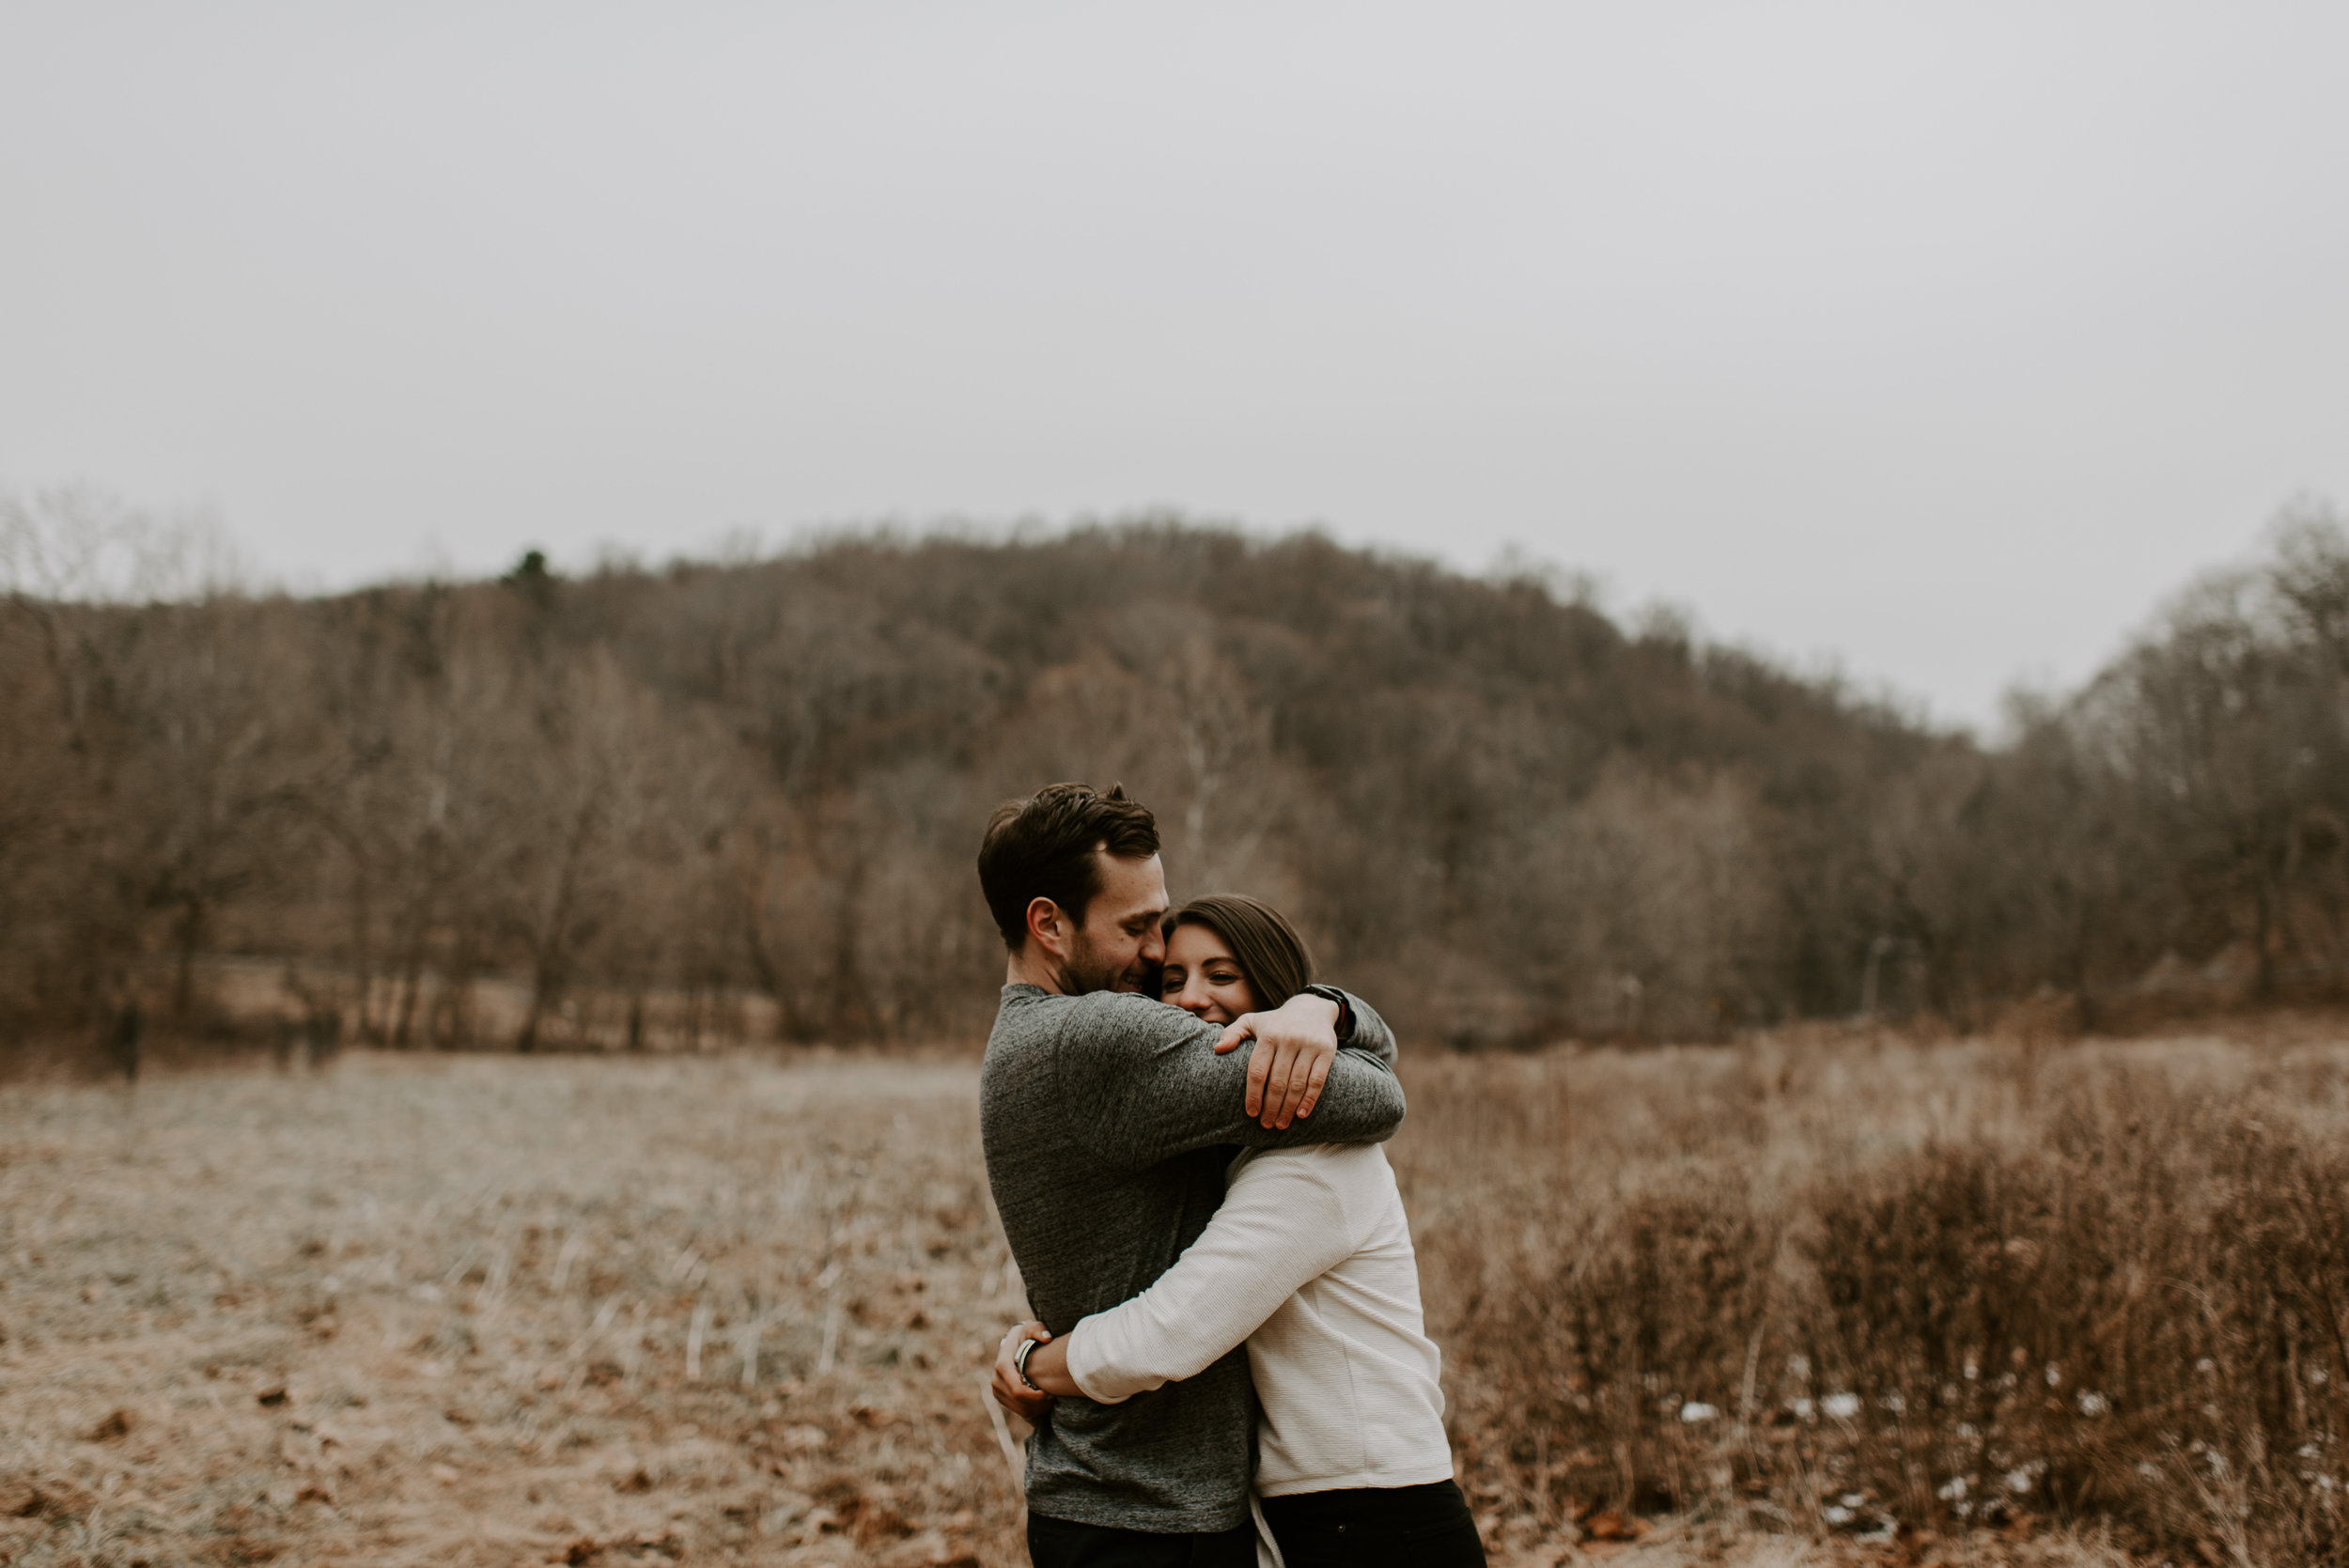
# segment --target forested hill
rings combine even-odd
[[[1704,1034],[1786,1017],[1928,1009],[1967,1022],[2046,986],[2094,1011],[2229,962],[2269,993],[2328,987],[2338,971],[2349,768],[2341,691],[2349,620],[2349,555],[2327,522],[2287,530],[2266,567],[2205,585],[2085,692],[2037,716],[2012,748],[1990,752],[1844,691],[1662,629],[1636,634],[1533,581],[1484,581],[1301,535],[1271,541],[1167,521],[1010,541],[847,538],[754,563],[552,576],[534,557],[499,582],[388,586],[326,599],[213,596],[131,608],[15,591],[0,613],[0,1001],[14,1032],[92,1025],[135,996],[151,1015],[202,1020],[221,957],[282,961],[311,1004],[381,1041],[553,1046],[616,1039],[760,995],[787,1038],[975,1037],[990,1015],[1003,960],[971,867],[990,805],[1052,779],[1120,780],[1159,812],[1174,893],[1245,890],[1294,912],[1332,976],[1367,993],[1413,1036],[1471,1042]],[[528,1007],[493,1029],[466,1000],[481,976],[514,981]]]

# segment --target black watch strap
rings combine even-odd
[[[1331,1001],[1339,1008],[1339,1014],[1335,1026],[1336,1038],[1342,1043],[1349,1041],[1353,1035],[1355,1019],[1354,1013],[1346,994],[1336,987],[1319,984],[1311,984],[1304,988],[1307,992]]]

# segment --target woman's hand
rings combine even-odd
[[[1066,1341],[1057,1340],[1042,1323],[1033,1321],[1014,1327],[1001,1343],[990,1387],[995,1399],[1007,1410],[1036,1425],[1056,1396],[1081,1396],[1082,1390],[1068,1374]],[[1029,1354],[1024,1381],[1013,1358],[1024,1340],[1039,1341],[1036,1349]]]
[[[1300,991],[1275,1012],[1245,1014],[1226,1028],[1215,1049],[1225,1053],[1252,1036],[1259,1043],[1249,1063],[1245,1111],[1268,1129],[1285,1129],[1297,1118],[1310,1115],[1322,1092],[1338,1048],[1335,1028],[1340,1014],[1337,1004],[1321,996]]]
[[[1053,1401],[1051,1394],[1029,1388],[1012,1360],[1020,1343],[1030,1339],[1050,1343],[1053,1337],[1041,1322],[1031,1321],[1013,1327],[1001,1342],[989,1389],[1000,1406],[1034,1425],[1039,1425]],[[1037,1352],[1031,1352],[1031,1360],[1043,1352],[1041,1344]]]

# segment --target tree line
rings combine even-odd
[[[749,1033],[811,1040],[972,1038],[990,1017],[1002,957],[970,866],[988,807],[1053,779],[1120,780],[1159,812],[1174,892],[1249,891],[1293,912],[1333,975],[1366,991],[1415,1037],[1470,1044],[1705,1035],[1797,1018],[1924,1013],[1976,1027],[2019,1001],[2091,1025],[2153,1007],[2332,995],[2349,974],[2349,536],[2321,509],[2287,516],[2260,562],[2196,582],[2079,691],[2023,701],[1996,745],[1655,617],[1629,627],[1534,572],[1480,579],[1304,533],[1273,539],[1163,518],[1025,537],[840,536],[759,559],[557,574],[535,552],[498,582],[403,582],[330,597],[248,593],[191,579],[183,541],[85,495],[0,498],[0,1030],[8,1040],[101,1034],[128,1010],[189,1032],[226,1025],[223,975],[265,968],[311,1026],[396,1047],[651,1045]]]

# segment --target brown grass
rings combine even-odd
[[[239,1070],[0,1090],[0,1560],[17,1563],[1022,1562],[1015,1501],[977,1393],[994,1338],[1022,1305],[984,1195],[970,1060],[403,1058],[354,1053],[319,1075]],[[2349,1374],[2349,1050],[2307,1029],[2297,1040],[2019,1046],[1783,1039],[1734,1048],[1410,1059],[1411,1120],[1392,1148],[1419,1234],[1432,1326],[1445,1344],[1460,1469],[1500,1563],[2123,1562],[2337,1561]]]
[[[2032,1049],[2006,1044],[1860,1042],[1419,1063],[1411,1130],[1395,1154],[1413,1203],[1431,1308],[1452,1357],[1455,1436],[1478,1497],[1499,1519],[1550,1519],[1595,1509],[1672,1513],[1739,1528],[1828,1533],[1910,1550],[1921,1534],[2031,1533],[2052,1523],[2104,1529],[2131,1549],[2191,1561],[2341,1562],[2349,1549],[2349,1050],[2318,1038],[2269,1043],[2175,1040]]]
[[[992,1338],[1019,1304],[988,1211],[972,1130],[971,1069],[910,1063],[604,1063],[358,1057],[319,1079],[246,1072],[172,1078],[121,1089],[19,1089],[0,1099],[0,1243],[8,1286],[0,1296],[0,1558],[23,1561],[464,1563],[792,1560],[922,1563],[1004,1560],[1015,1507],[975,1392]]]

